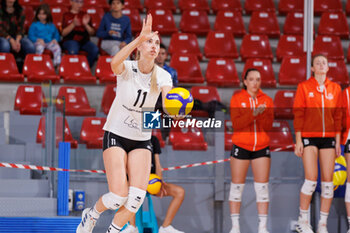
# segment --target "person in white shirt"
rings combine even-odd
[[[151,135],[151,131],[143,129],[142,118],[142,113],[145,109],[149,110],[154,108],[158,97],[161,91],[164,100],[166,95],[172,88],[172,80],[169,73],[156,65],[154,61],[159,52],[160,40],[157,32],[152,32],[152,17],[150,14],[143,21],[143,26],[139,36],[134,40],[123,48],[112,58],[111,65],[112,70],[117,76],[117,88],[116,95],[107,118],[107,120],[103,128],[105,131],[103,143],[103,157],[108,184],[109,192],[101,196],[94,206],[83,211],[82,220],[77,229],[76,233],[91,233],[101,213],[108,209],[114,210],[118,210],[112,222],[106,233],[116,233],[120,232],[122,227],[133,217],[143,203],[146,192],[151,166],[151,156],[152,152]],[[125,61],[136,48],[140,58],[136,61]]]

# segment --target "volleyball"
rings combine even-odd
[[[151,173],[153,174],[150,174],[149,182],[148,183],[147,192],[153,195],[158,194],[160,190],[162,185],[162,181],[160,177],[158,175]]]
[[[334,187],[335,186],[344,185],[346,181],[347,178],[347,174],[346,161],[344,157],[345,156],[340,156],[336,159],[335,164],[333,178]]]
[[[191,111],[193,107],[194,101],[193,103],[193,98],[190,92],[184,88],[179,87],[175,88],[174,88],[167,93],[166,98],[164,101],[165,107],[168,113],[173,116],[183,116],[188,115]]]

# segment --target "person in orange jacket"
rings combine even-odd
[[[336,155],[341,155],[340,142],[341,122],[342,118],[341,101],[341,89],[339,85],[329,80],[326,75],[329,69],[327,58],[323,55],[317,55],[313,57],[311,70],[315,75],[298,85],[294,105],[294,124],[296,139],[295,154],[302,158],[304,166],[305,180],[300,193],[300,213],[296,230],[305,233],[313,233],[313,232],[308,220],[308,211],[312,195],[316,188],[318,172],[318,158],[320,162],[321,178],[321,202],[320,217],[317,233],[328,233],[327,228],[327,220],[333,197],[333,174]]]
[[[342,93],[342,97],[343,113],[342,118],[343,116],[343,128],[341,144],[344,145],[344,154],[346,159],[347,167],[347,181],[345,195],[345,201],[347,212],[347,214],[348,224],[350,228],[350,165],[350,113],[350,87],[347,87]],[[350,233],[350,229],[349,229],[347,233]]]
[[[229,197],[232,226],[230,233],[240,233],[239,217],[241,202],[241,198],[249,165],[251,162],[254,178],[254,186],[256,194],[257,207],[259,216],[259,233],[268,233],[267,226],[267,220],[269,200],[268,181],[269,181],[270,165],[269,137],[267,133],[272,127],[274,117],[273,110],[273,102],[271,98],[261,91],[261,76],[259,71],[255,69],[248,69],[245,74],[243,82],[244,84],[244,89],[238,93],[234,94],[231,99],[230,107],[232,124],[234,131],[232,138],[233,144],[230,163],[231,169],[231,184]]]

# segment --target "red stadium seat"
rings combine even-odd
[[[207,36],[206,39],[204,49],[204,53],[207,58],[219,57],[224,58],[224,57],[233,58],[238,58],[239,56],[233,35],[231,33],[227,32],[210,31]]]
[[[300,83],[301,82],[306,80],[306,57],[304,56],[294,56],[290,57],[285,57],[282,61],[279,73],[279,84],[282,85],[296,85]]]
[[[196,55],[200,59],[202,59],[202,55],[199,47],[197,38],[195,34],[191,33],[173,33],[171,37],[170,44],[169,43],[168,53],[172,54],[176,53],[187,54],[192,54]]]
[[[45,146],[45,117],[41,117],[38,128],[36,137],[36,141],[37,143],[41,143],[44,148]],[[67,120],[65,120],[64,135],[65,142],[69,142],[71,144],[71,148],[72,148],[76,149],[78,146],[78,142],[73,137],[70,130]],[[56,147],[58,147],[59,142],[63,141],[63,135],[62,131],[63,127],[62,125],[63,121],[63,117],[56,117],[56,137],[55,135],[56,141]]]
[[[271,59],[274,57],[273,56],[268,38],[266,35],[251,35],[249,34],[244,36],[241,44],[240,53],[243,60],[245,60],[251,58],[264,58]]]
[[[216,18],[214,26],[215,31],[226,31],[230,32],[235,36],[239,36],[239,37],[243,36],[247,33],[246,32],[241,12],[236,11],[232,11],[222,10],[218,12],[217,13]]]
[[[112,57],[107,55],[103,56],[99,56],[96,67],[95,73],[96,77],[100,80],[100,83],[109,83],[113,82],[114,84],[116,81],[116,76],[111,69],[111,65],[110,64]]]
[[[52,61],[49,55],[45,54],[41,55],[32,54],[28,54],[25,59],[23,69],[23,73],[27,78],[28,82],[43,82],[47,81],[48,82],[50,80],[55,83],[60,81],[60,76],[56,74]]]
[[[184,11],[183,11],[180,23],[180,28],[182,32],[187,32],[194,33],[198,35],[205,35],[209,32],[210,28],[210,25],[208,16],[206,11],[188,10]]]
[[[211,7],[215,14],[216,13],[221,10],[230,11],[242,11],[242,7],[240,1],[241,0],[212,0],[211,3]]]
[[[65,83],[96,83],[96,77],[92,76],[90,68],[86,57],[82,55],[63,55],[59,70],[60,75],[63,77]]]
[[[329,59],[328,62],[329,70],[327,74],[327,76],[331,81],[335,82],[344,87],[349,85],[349,77],[345,63],[343,59],[339,60],[335,60]]]
[[[27,35],[30,26],[32,23],[34,19],[35,13],[35,12],[32,6],[28,5],[26,6],[22,6],[23,8],[23,10],[25,14],[25,18],[24,25],[25,32]]]
[[[58,94],[56,100],[56,107],[59,111],[63,111],[63,107],[65,110],[66,115],[71,116],[95,116],[96,110],[90,107],[89,101],[86,94],[85,89],[82,87],[74,87],[60,86]],[[65,101],[63,101],[63,96],[64,98]]]
[[[80,142],[84,144],[86,144],[87,149],[102,149],[104,132],[103,127],[106,121],[106,118],[96,117],[85,117],[83,121],[80,134]]]
[[[144,6],[147,10],[152,9],[157,9],[172,10],[170,11],[175,12],[176,11],[176,7],[173,1],[174,0],[145,0],[144,2]]]
[[[24,76],[18,72],[18,70],[16,62],[13,54],[11,53],[0,53],[0,81],[5,82],[23,82],[24,80]]]
[[[279,40],[277,48],[276,55],[278,61],[281,61],[283,57],[288,56],[301,56],[305,54],[303,50],[303,36],[299,35],[282,35]]]
[[[19,110],[20,114],[33,115],[41,115],[42,111],[41,110],[42,107],[47,107],[47,105],[45,102],[45,97],[41,86],[21,85],[17,88],[16,96],[15,97],[14,110]]]
[[[269,36],[270,37],[279,37],[280,33],[280,31],[277,19],[275,12],[261,11],[255,11],[257,12],[253,12],[250,20],[249,27],[249,33],[252,34],[264,34]]]
[[[314,45],[313,55],[317,54],[321,54],[325,55],[328,59],[344,59],[344,55],[342,46],[340,38],[336,36],[322,36],[320,35],[316,37]]]
[[[350,0],[347,0],[346,3],[346,8],[345,6],[346,10],[346,14],[349,15],[350,15]]]
[[[272,129],[268,132],[268,134],[270,138],[270,150],[273,151],[277,149],[279,150],[277,151],[294,151],[293,145],[294,145],[292,134],[288,122],[283,120],[275,120],[273,123]]]
[[[274,112],[275,118],[280,119],[293,119],[293,107],[295,95],[296,91],[292,90],[278,90],[275,95],[274,100]]]
[[[178,81],[181,83],[203,83],[204,79],[202,75],[201,70],[198,59],[195,55],[191,54],[173,54],[171,58],[170,65],[172,67],[176,70],[177,70],[178,76]]]
[[[189,126],[190,127],[180,128],[179,126],[172,128],[171,129],[169,135],[169,140],[172,145],[173,150],[197,150],[206,151],[208,146],[206,142],[205,141],[204,136],[200,128]],[[179,122],[178,120],[177,123]]]
[[[200,100],[202,103],[206,103],[212,101],[221,101],[217,88],[212,86],[193,86],[191,89],[191,93],[194,99]],[[201,117],[208,117],[209,115],[207,111],[201,110],[192,110],[191,113],[192,116]]]
[[[107,115],[112,104],[114,99],[115,99],[116,93],[116,85],[114,84],[108,84],[110,85],[106,85],[104,91],[101,103],[101,111],[106,115]]]
[[[171,10],[156,9],[152,9],[148,12],[152,15],[153,19],[153,24],[152,29],[153,31],[157,31],[162,35],[170,35],[178,31],[176,27],[173,15],[171,11]]]
[[[275,6],[272,0],[246,0],[244,6],[245,11],[249,14],[254,11],[275,11]]]
[[[292,12],[288,13],[284,23],[283,30],[284,34],[292,34],[303,35],[303,32],[304,16],[303,12]]]
[[[139,9],[135,9],[129,8],[131,9],[123,9],[123,14],[128,16],[130,19],[132,33],[135,34],[140,32],[142,28],[142,24],[140,14],[138,10]]]
[[[328,35],[339,36],[343,38],[349,38],[349,27],[345,14],[342,12],[324,12],[322,15],[319,25],[318,30],[318,34],[323,35]]]
[[[264,59],[256,58],[254,59],[248,59],[245,63],[244,70],[243,74],[245,74],[247,69],[252,68],[259,70],[261,77],[261,86],[264,87],[276,87],[276,81],[274,73],[272,66],[271,60],[267,59]]]
[[[233,59],[231,59],[225,58],[227,59],[219,58],[212,58],[208,63],[207,69],[206,72],[206,78],[208,85],[220,86],[221,87],[234,86],[238,86],[240,82],[238,76],[235,64]]]
[[[48,4],[51,7],[55,6],[54,7],[58,6],[67,7],[71,6],[70,5],[70,1],[68,0],[44,0],[43,2]]]
[[[91,19],[91,23],[93,27],[97,30],[99,26],[105,12],[104,12],[103,8],[95,6],[84,6],[83,9],[89,16],[90,14]]]
[[[278,8],[279,14],[286,14],[290,12],[301,11],[305,10],[304,9],[304,0],[280,0],[278,4]]]
[[[153,129],[152,131],[152,135],[156,137],[157,137],[158,141],[159,139],[160,147],[163,148],[165,147],[165,141],[163,139],[161,131],[158,129]]]
[[[206,0],[179,0],[178,5],[181,11],[190,10],[196,10],[200,11],[203,10],[209,12],[210,7],[209,9],[208,1]]]
[[[124,5],[125,8],[132,9],[136,9],[140,11],[144,10],[143,9],[143,6],[140,1],[141,0],[125,0]]]
[[[316,15],[319,15],[323,13],[324,12],[329,12],[342,11],[342,4],[340,0],[315,0],[314,3],[314,11]]]
[[[232,148],[233,144],[232,140],[233,132],[232,122],[228,120],[225,120],[225,149],[226,151],[230,151]]]
[[[108,5],[106,0],[84,0],[84,6],[91,6],[101,8],[103,8],[107,10],[108,9],[110,9],[109,5]]]
[[[41,4],[41,0],[20,0],[18,1],[21,6],[26,6],[26,7],[28,6],[37,7]]]
[[[51,13],[53,21],[53,22],[59,31],[63,30],[62,29],[62,26],[63,14],[68,11],[68,7],[64,6],[52,6],[51,9]]]

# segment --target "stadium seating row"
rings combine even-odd
[[[143,6],[140,0],[125,0],[125,7],[130,8],[137,9],[141,11],[145,8],[147,9],[165,9],[175,11],[176,7],[173,0],[145,0]],[[261,10],[268,11],[276,11],[273,0],[246,0],[244,4],[244,10],[248,13]],[[320,14],[326,11],[342,11],[342,5],[340,0],[315,0],[314,7],[315,13]],[[241,0],[211,0],[211,8],[215,13],[219,10],[231,10],[242,11]],[[204,10],[209,12],[210,8],[207,0],[178,0],[178,7],[180,11],[196,9],[194,10]],[[293,11],[303,10],[304,4],[304,0],[280,0],[278,4],[278,10],[280,14],[284,14]],[[96,6],[105,8],[109,8],[106,0],[87,0],[83,3],[87,6]],[[52,6],[69,6],[70,4],[69,0],[44,0],[44,2]],[[21,5],[37,6],[41,4],[41,0],[19,0]],[[350,1],[348,0],[346,7],[347,12],[350,11]]]
[[[62,76],[64,83],[95,84],[98,77],[100,83],[115,83],[116,79],[110,67],[111,56],[100,56],[98,60],[95,73],[96,77],[92,75],[85,55],[66,55],[62,57],[62,62],[59,69],[59,75],[57,75],[53,66],[50,56],[45,54],[41,55],[36,55],[30,54],[26,56],[23,69],[23,74],[19,73],[13,54],[9,53],[0,53],[0,81],[5,82],[24,82],[24,77],[27,77],[27,82],[48,82],[50,79],[52,83],[59,82]],[[280,85],[296,85],[305,79],[306,75],[306,58],[300,52],[299,56],[294,54],[292,46],[288,46],[290,38],[297,38],[294,36],[286,37],[285,45],[287,49],[284,51],[285,55],[279,55],[283,57],[278,79]],[[224,58],[211,58],[208,63],[205,76],[208,85],[226,87],[239,86],[240,82],[234,60],[229,57]],[[184,54],[177,53],[172,55],[170,66],[174,67],[178,73],[178,81],[181,83],[204,83],[205,80],[202,74],[197,55],[192,53]],[[276,80],[270,56],[259,58],[253,58],[254,51],[251,51],[252,56],[246,57],[244,71],[248,68],[255,68],[261,71],[262,79],[262,87],[276,87]],[[328,78],[344,86],[349,84],[349,77],[344,60],[338,57],[332,58],[331,52],[328,52],[329,66]],[[277,50],[277,54],[282,54],[281,50]],[[326,43],[330,43],[324,37]],[[174,51],[172,46],[169,47]],[[332,39],[331,37],[325,37]]]
[[[194,126],[190,126],[186,128],[181,128],[177,126],[170,129],[169,137],[169,141],[174,150],[207,150],[208,146],[201,129]],[[98,149],[102,147],[103,136],[104,132],[102,128],[107,118],[95,117],[86,117],[83,121],[80,133],[80,144],[86,144],[87,149]],[[282,150],[289,150],[288,146],[293,145],[293,140],[290,128],[287,121],[279,120],[274,120],[272,129],[269,133],[271,142],[270,145],[270,149],[273,150],[278,148]],[[231,150],[232,146],[232,123],[229,121],[225,121],[225,150]],[[45,117],[41,117],[37,131],[36,139],[37,143],[41,143],[44,148],[45,146]],[[78,141],[73,138],[67,121],[65,119],[64,136],[64,141],[71,143],[71,148],[78,148]],[[58,143],[63,140],[63,117],[56,117],[56,147],[58,147]],[[164,147],[166,143],[162,137],[161,131],[159,129],[152,132],[159,140],[161,147]]]
[[[58,94],[54,102],[57,110],[62,111],[64,110],[66,115],[71,116],[96,116],[96,110],[91,107],[84,88],[82,87],[71,87],[63,86],[59,88]],[[42,115],[42,108],[47,107],[49,99],[46,99],[41,86],[29,85],[20,85],[17,90],[15,98],[14,109],[25,115]],[[294,102],[295,90],[278,90],[274,98],[275,116],[278,119],[293,119],[292,107]],[[203,103],[207,103],[211,101],[215,101],[222,102],[216,87],[212,86],[195,86],[191,88],[192,96]],[[101,102],[101,107],[100,111],[107,115],[116,94],[116,88],[114,84],[108,84],[105,88]],[[190,115],[201,117],[208,117],[208,113],[203,113],[203,110],[193,110]]]

